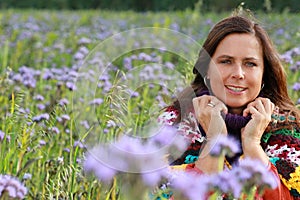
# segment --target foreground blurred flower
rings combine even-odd
[[[27,189],[17,178],[7,175],[0,175],[0,197],[5,199],[6,196],[9,199],[13,198],[24,199],[26,194],[27,194]]]
[[[140,138],[124,135],[109,144],[101,144],[92,149],[89,150],[83,163],[83,167],[86,172],[93,173],[96,177],[102,181],[107,182],[111,181],[115,175],[123,176],[122,180],[127,184],[125,185],[131,184],[132,192],[130,188],[126,188],[126,195],[130,193],[136,193],[133,190],[138,187],[141,194],[145,193],[146,189],[152,188],[158,185],[160,181],[167,178],[170,173],[168,167],[168,161],[166,158],[170,149],[179,152],[178,146],[185,146],[184,142],[178,142],[179,140],[183,140],[183,136],[179,135],[176,139],[176,128],[171,129],[166,127],[155,131],[155,136],[146,139],[144,138]],[[175,130],[175,133],[171,132]],[[133,200],[136,197],[132,197]]]
[[[243,197],[247,197],[246,199],[249,200],[258,199],[265,189],[270,188],[275,189],[277,185],[276,177],[269,171],[267,167],[263,165],[260,161],[246,158],[246,159],[240,161],[239,165],[233,166],[232,170],[224,170],[218,173],[208,175],[206,174],[199,174],[188,171],[180,172],[174,175],[171,183],[171,187],[178,193],[178,192],[189,199],[192,200],[213,199],[221,197],[225,197],[228,199],[244,199]]]
[[[239,145],[236,140],[232,137],[223,135],[219,135],[218,137],[214,138],[211,142],[212,146],[213,145],[211,150],[210,153],[213,156],[227,155],[227,156],[231,157],[240,152],[240,148]]]

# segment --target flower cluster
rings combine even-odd
[[[246,195],[248,199],[253,199],[257,197],[264,189],[269,188],[275,189],[277,186],[276,178],[274,176],[260,161],[249,159],[245,159],[240,161],[239,165],[234,166],[232,170],[225,170],[218,173],[209,175],[203,174],[196,174],[192,172],[183,172],[177,173],[173,181],[172,187],[186,197],[191,200],[196,200],[207,199],[208,195],[216,193],[220,196],[225,196],[230,199],[242,197],[242,196]]]
[[[24,199],[26,194],[27,194],[27,189],[17,178],[7,175],[0,175],[0,197],[4,197],[3,198],[8,195],[9,199],[10,198]]]
[[[181,135],[177,134],[175,128],[170,126],[166,126],[159,129],[154,136],[146,140],[147,139],[136,138],[125,135],[121,137],[116,141],[109,144],[102,144],[97,146],[92,149],[88,150],[84,164],[85,171],[94,173],[99,179],[106,182],[111,180],[117,174],[121,172],[136,173],[140,173],[144,183],[147,185],[152,186],[156,185],[168,173],[166,169],[168,165],[165,155],[170,154],[169,150],[171,149],[179,152],[184,150],[186,146],[186,142]]]
[[[240,152],[240,148],[235,138],[223,135],[219,135],[218,137],[214,138],[211,142],[212,147],[210,153],[213,156],[228,155],[230,158],[239,152]]]
[[[168,179],[170,188],[174,189],[174,194],[180,195],[191,200],[198,200],[205,199],[211,194],[233,198],[238,198],[245,195],[250,199],[253,199],[255,195],[259,195],[265,188],[275,188],[277,185],[276,179],[272,173],[259,161],[247,158],[240,160],[238,164],[234,165],[231,170],[227,169],[214,174],[200,174],[187,170],[171,171],[166,167],[167,163],[163,156],[168,152],[161,149],[161,146],[171,145],[172,137],[174,140],[174,130],[168,126],[146,143],[140,140],[126,136],[121,137],[119,140],[107,146],[103,145],[90,150],[86,158],[84,165],[84,169],[89,172],[93,172],[99,179],[105,182],[113,179],[113,177],[123,172],[137,173],[141,174],[139,184],[142,182],[146,187],[151,188],[155,186],[163,179]],[[214,140],[214,144],[210,153],[215,156],[223,154],[232,155],[240,151],[238,144],[234,139],[225,136],[221,136]],[[178,140],[183,140],[183,135],[182,138],[176,138],[174,144],[178,149],[182,149],[182,144]]]

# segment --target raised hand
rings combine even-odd
[[[205,132],[208,140],[218,135],[219,134],[227,134],[227,132],[225,122],[221,115],[221,111],[222,112],[226,115],[228,111],[226,105],[217,98],[213,96],[206,95],[202,95],[204,96],[197,97],[193,99],[193,104],[196,118]]]

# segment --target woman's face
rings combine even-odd
[[[212,91],[216,97],[225,103],[232,112],[237,113],[241,113],[245,106],[256,98],[261,90],[264,67],[262,48],[259,42],[253,34],[241,34],[235,33],[227,36],[220,42],[210,62],[207,77],[209,79]]]

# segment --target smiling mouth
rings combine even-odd
[[[226,88],[234,92],[241,92],[245,90],[245,88],[240,87],[226,86]]]

